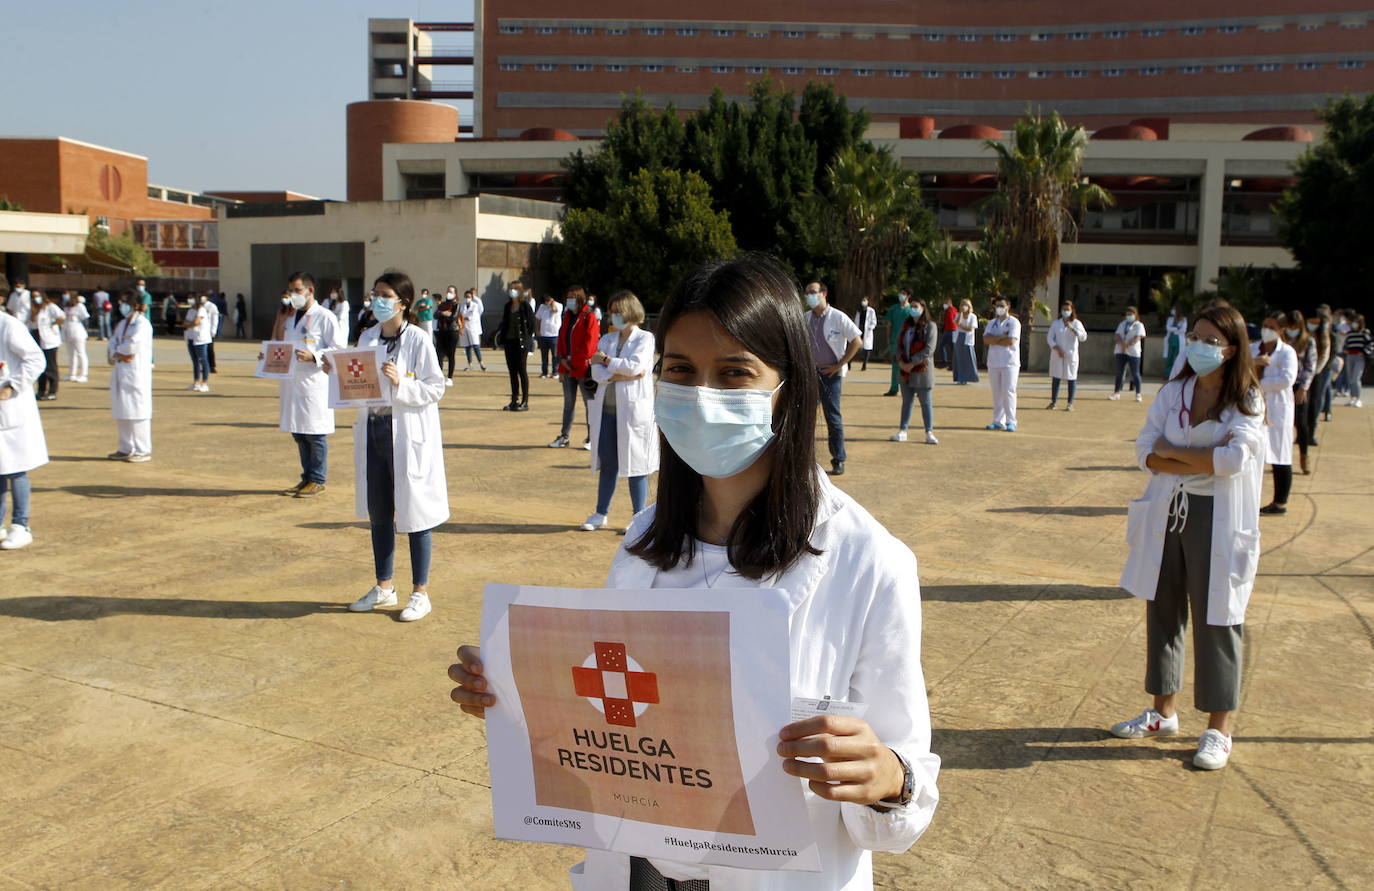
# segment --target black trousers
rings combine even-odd
[[[529,386],[529,380],[527,366],[528,353],[523,344],[517,343],[504,346],[505,359],[510,378],[511,396],[511,402],[523,404],[528,402]]]
[[[444,373],[447,378],[452,378],[454,370],[455,358],[458,339],[458,334],[456,330],[437,329],[434,337],[441,370],[444,370],[446,362],[448,368]]]
[[[208,367],[211,373],[217,373],[217,370],[215,354],[215,345],[213,339],[207,346]]]
[[[42,397],[47,395],[56,396],[58,392],[59,370],[58,348],[42,349],[45,359],[45,368],[37,380],[35,396]]]

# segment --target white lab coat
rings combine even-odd
[[[61,346],[62,340],[62,327],[65,321],[65,314],[61,307],[49,300],[45,300],[32,317],[32,324],[37,328],[39,345],[43,350],[55,349]]]
[[[1260,551],[1259,508],[1264,462],[1263,410],[1259,394],[1251,391],[1251,406],[1257,415],[1248,415],[1233,407],[1220,413],[1217,442],[1230,433],[1231,441],[1213,450],[1214,482],[1211,556],[1206,620],[1209,625],[1227,626],[1242,624],[1255,577]],[[1164,384],[1152,403],[1135,445],[1138,466],[1150,476],[1144,495],[1128,505],[1126,541],[1130,550],[1120,580],[1121,587],[1134,596],[1151,601],[1156,595],[1169,516],[1169,505],[1181,476],[1148,470],[1145,462],[1160,435],[1177,445],[1187,444],[1187,430],[1183,425],[1197,419],[1179,413],[1191,401],[1197,378],[1191,376]]]
[[[1293,464],[1293,444],[1295,417],[1295,402],[1293,390],[1299,371],[1299,362],[1295,349],[1280,340],[1270,358],[1270,364],[1261,369],[1260,388],[1263,393],[1267,418],[1266,428],[1267,438],[1267,448],[1264,460],[1269,464],[1288,465]],[[1252,356],[1258,356],[1259,344],[1251,344]]]
[[[87,325],[90,315],[85,305],[80,302],[66,308],[64,312],[65,317],[62,330],[62,339],[69,343],[86,341],[89,336]]]
[[[218,306],[211,300],[207,300],[203,307],[206,311],[209,319],[209,324],[210,342],[213,342],[214,338],[218,336],[221,323],[221,313]]]
[[[394,359],[401,382],[395,389],[392,407],[392,428],[395,520],[397,532],[406,533],[429,530],[445,522],[450,516],[438,405],[446,390],[438,359],[429,336],[416,325],[408,325],[403,329]],[[355,512],[359,519],[369,518],[367,499],[367,429],[369,409],[360,409],[353,430],[356,481]],[[360,336],[358,348],[375,350],[380,344],[381,324],[369,329]]]
[[[112,417],[117,420],[147,420],[152,418],[152,364],[153,332],[152,325],[142,312],[135,312],[124,318],[117,324],[107,345],[107,353],[112,363],[110,385]],[[129,363],[113,359],[116,353],[135,356]]]
[[[1049,373],[1051,377],[1063,380],[1077,380],[1079,364],[1079,344],[1087,340],[1087,333],[1081,321],[1074,319],[1066,323],[1062,316],[1052,323],[1047,334],[1047,340],[1051,348],[1049,363]],[[1063,358],[1052,349],[1057,346],[1064,353]]]
[[[861,328],[862,338],[861,349],[866,350],[872,350],[874,342],[874,334],[877,324],[877,317],[876,310],[871,306],[860,308],[856,314],[856,327]]]
[[[823,333],[825,341],[835,355],[837,361],[842,361],[847,353],[851,342],[862,335],[859,327],[845,314],[833,306],[828,306],[823,314]],[[807,308],[805,322],[809,327],[814,311]],[[840,377],[847,376],[848,364],[840,364]],[[818,359],[817,364],[821,364]]]
[[[7,311],[22,325],[27,326],[30,319],[32,302],[30,291],[26,289],[14,289],[7,298],[6,307]]]
[[[464,321],[464,329],[459,339],[459,345],[463,347],[480,346],[480,342],[483,331],[482,326],[482,315],[484,311],[483,301],[479,298],[474,298],[468,303],[460,305],[460,313]]]
[[[346,340],[350,324],[350,304],[348,300],[342,297],[337,300],[333,309],[341,333],[341,337]]]
[[[311,306],[298,323],[294,313],[286,319],[283,339],[312,354],[314,362],[295,361],[291,378],[279,381],[280,413],[279,429],[283,432],[316,435],[332,434],[335,429],[334,410],[328,407],[328,376],[319,364],[323,353],[345,347],[344,337],[340,334],[335,316],[317,303]]]
[[[864,717],[882,742],[899,753],[914,772],[914,794],[911,804],[882,813],[863,805],[831,802],[813,795],[801,780],[810,822],[816,834],[822,871],[818,873],[771,871],[708,867],[711,891],[869,891],[872,887],[871,851],[905,852],[927,829],[939,800],[936,782],[940,759],[930,751],[931,728],[920,654],[921,604],[916,560],[909,549],[818,471],[821,503],[811,541],[822,553],[803,555],[792,569],[766,584],[787,591],[791,607],[789,626],[791,694],[796,697],[862,701],[869,705]],[[614,559],[606,586],[614,588],[648,589],[659,571],[647,562],[626,553],[624,544],[638,541],[657,509],[652,505],[633,520]],[[584,861],[569,871],[574,891],[628,888],[629,859],[625,854],[588,850]]]
[[[654,412],[655,391],[652,371],[655,359],[655,338],[651,332],[637,327],[627,339],[623,348],[619,347],[619,332],[602,335],[597,348],[611,357],[607,365],[594,364],[589,366],[591,377],[599,384],[590,406],[590,417],[597,420],[590,425],[591,468],[594,472],[600,469],[598,445],[600,436],[602,409],[607,387],[615,387],[618,470],[618,478],[648,475],[658,470],[660,457],[659,438]],[[616,374],[633,375],[641,373],[645,375],[637,380],[609,383],[607,379]]]
[[[1176,343],[1176,348],[1179,354],[1183,353],[1188,326],[1188,321],[1186,316],[1177,317],[1170,315],[1165,326],[1166,335],[1163,341],[1161,355],[1167,358],[1172,338]]]
[[[27,472],[48,462],[48,454],[34,391],[34,382],[45,371],[46,363],[44,355],[23,324],[11,316],[0,314],[0,388],[9,385],[16,391],[12,397],[0,402],[0,474],[8,475]]]

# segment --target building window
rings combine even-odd
[[[980,35],[974,34],[961,34],[958,39],[962,42],[978,42],[982,39]]]
[[[713,65],[711,68],[712,73],[719,74],[730,74],[734,72],[734,67],[727,65]]]
[[[870,33],[854,33],[850,36],[857,40],[870,40],[875,39],[875,35]]]
[[[800,75],[804,74],[804,69],[800,67],[789,66],[782,69],[784,74],[789,75]]]
[[[1320,30],[1324,27],[1324,23],[1303,23],[1299,25],[1299,30],[1304,31],[1311,31]]]
[[[1052,40],[1054,36],[1052,33],[1043,32],[1031,34],[1029,39],[1033,42],[1047,42]]]
[[[1339,28],[1345,30],[1357,30],[1365,28],[1366,24],[1365,22],[1344,22],[1340,23]]]
[[[935,33],[927,33],[923,35],[926,41],[935,42],[939,42],[944,41],[946,35]]]
[[[996,42],[1014,42],[1017,38],[1017,34],[1005,33],[1002,33],[994,35],[993,40]]]
[[[522,26],[506,25],[502,25],[499,30],[501,34],[506,34],[511,35],[518,34],[522,34],[524,30]]]
[[[836,68],[832,67],[818,67],[815,72],[821,76],[835,76],[838,72]]]
[[[587,63],[575,63],[571,65],[571,69],[576,72],[590,72],[594,70],[594,65]]]
[[[641,29],[641,34],[647,36],[660,36],[664,34],[664,29],[660,27],[649,27]]]
[[[748,37],[753,38],[765,38],[769,36],[769,32],[767,31],[752,30],[746,32]]]
[[[607,72],[615,72],[617,73],[626,71],[627,66],[623,64],[609,64],[604,67]]]
[[[872,76],[874,72],[873,69],[863,68],[857,68],[852,71],[854,76],[863,77],[868,77]]]
[[[1088,40],[1091,36],[1091,32],[1078,31],[1080,32],[1071,32],[1065,35],[1067,40],[1078,41]]]
[[[1067,78],[1074,78],[1074,79],[1087,77],[1088,73],[1086,70],[1076,69],[1064,71]]]
[[[595,33],[595,29],[587,26],[575,26],[570,28],[570,32],[575,35],[591,35]]]
[[[1365,67],[1365,62],[1361,60],[1342,60],[1337,63],[1337,68],[1345,70],[1361,69]]]
[[[1119,68],[1109,68],[1102,71],[1102,75],[1105,77],[1120,77],[1124,75],[1124,70]]]
[[[523,66],[518,63],[503,63],[505,62],[499,64],[499,70],[504,71],[520,71]]]
[[[887,72],[890,77],[897,77],[904,78],[910,76],[910,71],[905,69],[891,69]]]
[[[560,30],[554,26],[540,26],[535,29],[537,34],[544,35],[550,35],[557,34]]]
[[[929,78],[934,79],[943,77],[944,73],[938,70],[926,70],[921,73],[924,78]]]
[[[1284,30],[1284,24],[1280,23],[1268,23],[1257,26],[1257,30],[1261,32],[1268,33],[1280,32]]]
[[[713,36],[718,37],[733,37],[735,33],[733,29],[713,29]]]
[[[695,28],[677,28],[675,33],[679,36],[697,36],[699,30]]]
[[[1179,28],[1179,34],[1186,36],[1196,36],[1204,34],[1206,29],[1199,26],[1187,26],[1189,27]]]
[[[1310,71],[1319,70],[1321,66],[1320,63],[1312,61],[1305,61],[1296,63],[1296,69],[1304,71]]]
[[[1237,64],[1224,64],[1216,66],[1216,71],[1219,73],[1237,73],[1242,70],[1242,66]]]
[[[798,30],[788,30],[783,32],[783,36],[787,38],[802,38],[806,36],[806,32]]]
[[[749,74],[765,74],[767,70],[765,66],[747,66],[745,71]]]
[[[960,79],[976,79],[980,77],[980,72],[969,70],[958,71],[957,77]]]
[[[1150,66],[1140,69],[1139,73],[1143,76],[1156,76],[1162,74],[1163,70],[1161,67]]]
[[[1127,32],[1123,30],[1111,30],[1104,32],[1104,36],[1109,39],[1121,39],[1127,37]]]
[[[107,233],[110,231],[110,224],[108,216],[97,216],[95,224],[97,228]]]
[[[1017,73],[1015,71],[1003,70],[993,72],[994,79],[1014,79]]]
[[[445,173],[408,173],[403,175],[403,181],[406,200],[446,198],[446,192]]]
[[[1180,74],[1189,75],[1198,74],[1202,72],[1202,67],[1195,65],[1189,65],[1187,66],[1181,66],[1178,70]]]
[[[619,27],[614,28],[607,28],[605,31],[606,35],[611,36],[625,36],[629,33],[627,28]]]
[[[698,67],[696,66],[685,65],[687,66],[676,66],[676,73],[698,73]]]
[[[658,73],[663,70],[663,66],[659,64],[647,64],[640,67],[641,72],[648,73]]]
[[[1234,34],[1242,32],[1245,29],[1240,25],[1231,24],[1229,25],[1222,25],[1217,28],[1218,33],[1227,34]]]
[[[837,32],[818,32],[816,36],[820,39],[838,39],[841,35]]]
[[[542,72],[550,72],[558,70],[558,65],[551,63],[537,63],[535,66],[536,70]]]
[[[1037,71],[1033,70],[1028,72],[1028,79],[1048,79],[1053,77],[1054,72],[1050,71]]]
[[[1263,72],[1274,72],[1282,70],[1283,66],[1279,63],[1269,62],[1267,63],[1261,63],[1256,66],[1258,71]]]
[[[1165,32],[1163,29],[1153,28],[1148,29],[1142,29],[1140,33],[1142,37],[1150,38],[1163,36]]]

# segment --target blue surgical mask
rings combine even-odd
[[[720,389],[688,386],[661,381],[657,385],[655,404],[655,420],[664,437],[677,455],[700,475],[715,478],[730,477],[751,466],[773,440],[772,419],[772,397],[778,390]]]
[[[126,317],[131,313],[131,308],[129,304],[125,303],[121,303],[119,306],[119,310],[122,317]]]
[[[378,297],[373,301],[372,308],[372,312],[375,319],[380,322],[386,322],[395,316],[397,312],[397,305],[398,301],[394,298],[388,298]]]
[[[805,301],[808,308],[813,309],[819,305],[820,299],[820,295],[815,293],[806,293],[804,296]]]
[[[1320,323],[1307,323],[1306,328],[1307,326],[1308,331],[1313,333],[1317,332],[1320,326]]]
[[[1288,340],[1296,340],[1300,333],[1300,329],[1294,328],[1287,328],[1284,332]]]
[[[623,315],[619,313],[612,313],[610,319],[610,323],[613,328],[620,329],[625,328],[625,320]]]
[[[1185,352],[1187,364],[1199,375],[1205,375],[1214,371],[1224,363],[1223,347],[1213,345],[1200,341],[1187,344]]]
[[[908,311],[909,314],[912,319],[919,319],[923,312],[922,306],[917,305],[909,306]]]
[[[1061,316],[1065,319],[1069,319],[1073,316],[1073,311],[1069,309],[1064,309],[1066,310],[1061,310]]]

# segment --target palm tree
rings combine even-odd
[[[918,291],[927,297],[948,298],[957,305],[960,300],[967,299],[977,306],[981,299],[999,295],[1008,289],[1009,283],[1005,272],[995,258],[988,251],[977,245],[953,242],[946,237],[923,248],[920,253],[920,265],[914,273]]]
[[[989,139],[985,145],[997,154],[998,191],[985,200],[980,209],[989,216],[985,242],[1013,283],[1019,295],[1033,302],[1034,296],[1059,270],[1061,241],[1077,238],[1077,215],[1090,205],[1109,205],[1115,202],[1109,191],[1088,182],[1082,173],[1086,134],[1081,126],[1068,127],[1056,112],[1046,116],[1029,113],[1015,123],[1009,144]]]
[[[1187,271],[1166,273],[1162,276],[1160,284],[1150,290],[1150,294],[1158,311],[1165,314],[1175,306],[1181,307],[1185,315],[1190,315],[1200,302],[1193,285],[1193,274]]]

